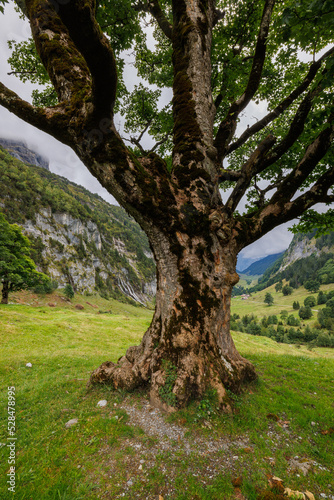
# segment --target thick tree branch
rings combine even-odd
[[[327,194],[329,189],[334,183],[334,167],[329,168],[317,181],[312,187],[294,200],[292,198],[319,162],[326,154],[332,145],[334,138],[334,116],[332,116],[329,124],[308,147],[302,159],[294,170],[280,183],[279,187],[265,207],[252,214],[247,214],[240,218],[241,225],[237,220],[236,226],[239,231],[239,238],[240,250],[279,225],[289,221],[296,217],[300,216],[303,212],[317,203],[321,202],[328,203],[333,200],[333,196]]]
[[[218,180],[217,178],[218,183],[221,183],[225,181],[236,181],[242,176],[241,171],[237,171],[226,169],[222,169],[218,175]]]
[[[203,2],[199,0],[192,2],[181,2],[177,0],[173,0],[172,4],[173,10],[173,55],[172,59],[174,75],[173,88],[173,115],[174,121],[173,138],[174,142],[173,161],[174,167],[183,163],[183,156],[187,157],[186,163],[198,164],[200,160],[204,158],[208,151],[213,151],[213,131],[214,109],[211,86],[211,56],[212,28],[214,9],[214,1]],[[210,170],[209,174],[212,179],[217,175],[214,164],[207,162],[204,167]]]
[[[33,106],[29,103],[21,98],[14,92],[9,89],[0,82],[0,105],[2,106],[26,122],[39,129],[55,137],[65,143],[68,144],[69,137],[67,131],[67,124],[65,120],[64,108],[60,105],[52,108],[41,108]]]
[[[329,149],[332,145],[334,137],[334,126],[333,124],[334,116],[332,116],[328,125],[307,148],[303,157],[297,166],[285,179],[270,201],[271,204],[286,202],[291,199],[302,185],[312,171],[319,162],[326,154]]]
[[[259,166],[271,147],[272,147],[276,140],[274,136],[270,135],[265,138],[254,152],[249,159],[243,166],[240,173],[241,173],[240,177],[237,182],[235,187],[232,192],[225,205],[226,209],[229,213],[233,213],[249,186],[252,179],[257,172]]]
[[[300,105],[291,124],[288,132],[282,140],[273,150],[271,155],[266,157],[263,162],[261,166],[261,172],[267,168],[272,165],[280,159],[291,147],[295,143],[302,133],[304,129],[305,123],[312,106],[312,102],[314,97],[320,92],[320,87],[318,87],[313,91],[308,93],[303,100]]]
[[[94,2],[83,2],[79,0],[73,0],[69,2],[61,2],[59,9],[59,15],[68,30],[70,36],[73,41],[85,60],[91,73],[93,84],[93,99],[95,110],[95,115],[101,117],[112,116],[116,97],[117,77],[117,71],[115,58],[109,42],[102,32],[95,18]]]
[[[252,67],[246,88],[241,97],[231,105],[226,117],[220,125],[215,140],[214,144],[218,152],[218,159],[220,160],[224,157],[226,148],[230,141],[236,129],[238,115],[248,104],[256,93],[260,83],[266,52],[266,46],[272,12],[275,4],[275,0],[266,0],[260,25]]]
[[[78,93],[86,88],[86,93],[90,93],[91,87],[91,79],[87,65],[85,61],[71,39],[67,30],[60,20],[51,3],[47,0],[26,0],[26,13],[29,19],[32,32],[37,51],[55,89],[60,102],[69,101]]]
[[[236,141],[226,148],[226,156],[242,145],[251,137],[258,132],[262,130],[279,116],[303,93],[309,86],[314,79],[323,61],[334,53],[334,47],[333,47],[325,53],[318,61],[312,63],[307,75],[301,84],[292,91],[288,97],[281,101],[281,103],[271,112],[252,126],[246,129],[244,133]]]
[[[136,10],[145,12],[149,13],[154,17],[158,24],[161,29],[168,39],[172,40],[172,33],[173,29],[171,24],[167,18],[160,5],[159,0],[147,0],[146,2],[142,2],[138,3],[135,7]]]

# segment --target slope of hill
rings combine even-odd
[[[334,232],[316,239],[314,233],[304,234],[300,233],[295,235],[287,251],[268,268],[259,280],[258,285],[254,287],[254,291],[263,289],[281,280],[285,279],[295,288],[304,284],[307,280],[312,279],[324,284],[329,283],[334,283]]]
[[[9,222],[19,224],[32,242],[33,246],[33,257],[39,269],[57,281],[61,288],[68,282],[79,292],[89,294],[98,289],[102,294],[116,298],[128,297],[140,303],[145,304],[152,301],[155,293],[155,266],[149,244],[145,234],[134,220],[130,218],[122,208],[110,205],[100,197],[75,184],[40,167],[28,166],[12,157],[4,149],[0,148],[0,207]]]
[[[262,275],[267,269],[275,263],[277,259],[278,259],[282,256],[284,252],[280,252],[275,254],[269,255],[253,263],[246,269],[242,271],[242,274],[250,276]]]

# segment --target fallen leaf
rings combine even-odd
[[[323,435],[330,435],[334,433],[334,428],[330,428],[327,430],[322,430],[319,432]]]
[[[267,415],[267,419],[269,419],[277,422],[278,420],[279,422],[279,418],[276,414],[270,413],[268,414]]]
[[[274,476],[268,475],[268,482],[271,489],[276,489],[278,492],[283,493],[284,491],[283,481],[279,478]]]
[[[294,497],[295,500],[305,500],[305,495],[301,492],[293,490],[292,490],[289,488],[285,488],[284,493],[286,495],[289,497]]]
[[[233,479],[232,480],[232,484],[235,488],[239,488],[242,484],[242,477],[238,477]]]
[[[240,489],[241,488],[236,488],[235,491],[235,500],[246,500],[246,497],[244,497]]]
[[[304,493],[307,499],[310,500],[315,500],[315,499],[314,495],[310,492],[309,491],[305,491]]]
[[[159,500],[164,500],[162,496],[160,494],[159,496]]]

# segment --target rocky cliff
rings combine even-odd
[[[97,291],[104,296],[123,300],[127,298],[144,305],[152,303],[156,291],[154,262],[146,236],[137,224],[119,207],[110,205],[97,195],[92,194],[85,189],[39,167],[28,166],[13,158],[4,150],[0,148],[0,207],[9,222],[19,224],[32,242],[33,251],[32,255],[39,270],[45,272],[63,288],[68,282],[80,293],[90,294]]]
[[[0,145],[7,150],[10,155],[26,164],[29,164],[41,167],[49,170],[49,161],[37,153],[28,149],[27,145],[23,141],[19,141],[7,139],[0,139]]]
[[[321,240],[317,240],[312,233],[308,234],[304,234],[298,233],[294,237],[285,253],[284,253],[282,262],[279,269],[278,268],[278,273],[283,271],[295,262],[313,255],[319,257],[321,253],[328,253],[333,251],[333,248],[331,244],[319,244],[324,238]]]

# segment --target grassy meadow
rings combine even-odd
[[[193,403],[189,408],[166,417],[163,425],[172,430],[182,428],[184,433],[176,439],[147,432],[139,425],[133,424],[123,406],[134,407],[139,415],[147,405],[146,392],[127,394],[102,386],[87,388],[86,384],[92,370],[107,360],[116,361],[128,346],[139,342],[151,319],[152,311],[95,297],[76,297],[68,303],[58,293],[42,298],[23,292],[12,297],[17,303],[0,306],[0,371],[1,379],[0,446],[0,498],[27,500],[131,499],[150,500],[205,500],[245,498],[251,500],[280,497],[268,492],[268,478],[275,476],[280,478],[285,487],[314,494],[314,498],[334,498],[333,434],[334,422],[334,352],[330,349],[278,344],[269,338],[235,332],[233,336],[238,350],[255,364],[260,378],[240,395],[230,395],[233,413],[219,414],[213,394],[207,394],[201,403]],[[270,308],[263,303],[264,292],[260,292],[247,301],[233,299],[233,313],[277,314],[285,307],[292,309],[292,302],[309,294],[298,289],[289,298],[270,290],[276,300]],[[8,491],[9,456],[7,407],[8,387],[15,387],[16,440],[15,445],[15,493]],[[306,475],[296,465],[296,461],[309,467]],[[64,424],[75,417],[79,421],[68,429]],[[105,408],[96,406],[99,400],[108,400]],[[157,418],[152,410],[152,421]],[[84,309],[75,309],[79,303]]]

